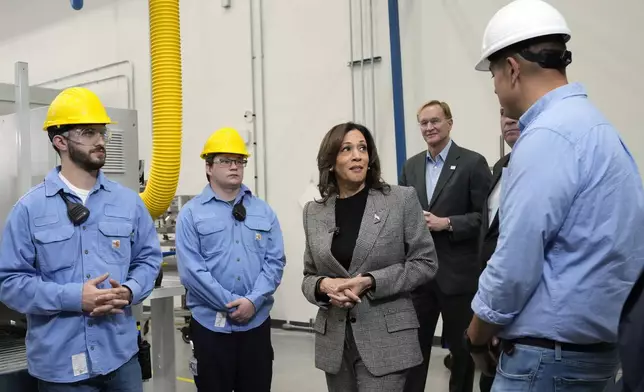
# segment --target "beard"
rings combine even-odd
[[[81,150],[74,145],[74,143],[69,143],[69,159],[73,162],[79,167],[88,172],[92,172],[100,169],[104,166],[106,157],[106,152],[105,148],[101,146],[93,148],[90,152],[86,153]],[[102,158],[95,158],[90,155],[95,152],[103,152],[104,154]]]

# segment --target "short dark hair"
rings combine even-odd
[[[215,158],[217,154],[209,154],[205,156],[205,161],[208,166],[212,166],[214,162],[214,158]],[[206,173],[206,177],[209,184],[210,182],[210,175]]]
[[[492,65],[509,57],[521,57],[522,59],[536,64],[542,68],[556,69],[564,75],[566,71],[566,67],[572,62],[571,52],[567,50],[565,36],[560,34],[553,34],[530,39],[519,42],[491,55],[488,59]]]
[[[60,126],[51,126],[47,128],[48,136],[53,148],[59,155],[60,157],[60,150],[54,145],[53,140],[55,136],[60,135],[61,135],[78,127],[80,125],[62,125]]]
[[[319,173],[319,182],[317,186],[323,199],[315,201],[319,203],[325,203],[332,196],[338,194],[338,184],[335,176],[335,172],[330,170],[335,166],[336,160],[341,148],[345,135],[353,130],[357,130],[365,137],[369,159],[369,168],[367,172],[366,185],[373,189],[379,190],[384,193],[389,191],[390,187],[381,177],[381,170],[380,161],[372,134],[365,126],[352,122],[345,122],[337,125],[330,129],[324,137],[320,145],[317,157],[317,161]]]

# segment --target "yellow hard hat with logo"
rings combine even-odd
[[[238,154],[246,157],[250,156],[246,148],[245,142],[239,133],[234,128],[225,127],[216,131],[207,139],[200,157],[204,160],[209,154],[221,153]]]
[[[87,88],[79,87],[72,87],[64,90],[56,97],[49,107],[43,128],[46,132],[50,127],[59,126],[81,124],[115,124],[107,114],[106,110],[97,95]]]

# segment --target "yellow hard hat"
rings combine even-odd
[[[79,124],[114,124],[108,115],[105,108],[96,94],[86,88],[80,87],[72,87],[64,90],[56,97],[49,107],[43,127],[45,131],[50,127],[55,126]]]
[[[238,154],[246,157],[250,156],[246,148],[245,142],[237,131],[233,128],[225,127],[216,131],[207,139],[200,157],[204,160],[208,154],[221,153]]]

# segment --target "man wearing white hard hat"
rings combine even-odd
[[[618,370],[617,331],[620,309],[644,264],[644,241],[640,239],[644,226],[644,192],[636,164],[615,128],[590,101],[583,85],[567,82],[566,69],[572,58],[566,46],[572,35],[563,16],[549,4],[540,0],[517,0],[500,9],[491,19],[485,31],[481,58],[475,69],[492,73],[495,91],[508,116],[519,120],[521,134],[513,149],[511,162],[503,175],[500,209],[500,233],[496,249],[480,278],[479,289],[472,303],[475,315],[464,337],[464,343],[483,372],[491,374],[498,363],[492,391],[528,390],[541,391],[602,391]],[[496,335],[501,341],[499,357],[490,343]]]

